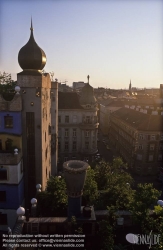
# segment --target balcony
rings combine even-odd
[[[97,153],[98,149],[97,151],[97,148],[93,149],[89,149],[86,148],[82,149],[82,153],[85,154],[90,154],[91,155]]]
[[[97,121],[89,121],[89,122],[84,120],[83,118],[82,123],[79,124],[80,128],[82,128],[87,129],[88,127],[88,129],[91,128],[93,129],[98,128],[99,124]]]
[[[22,157],[22,153],[19,149],[19,151],[17,155],[14,155],[14,153],[12,153],[5,151],[1,152],[3,151],[0,151],[0,164],[3,165],[3,164],[10,165],[17,165],[20,161]]]

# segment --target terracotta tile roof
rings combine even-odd
[[[75,92],[58,92],[58,109],[82,109],[84,108],[80,105],[79,101],[79,97],[77,93]]]
[[[139,130],[152,131],[163,131],[163,115],[154,115],[141,113],[141,112],[126,108],[121,108],[113,113],[113,117],[117,117],[117,118],[122,120],[135,128]]]

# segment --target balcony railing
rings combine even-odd
[[[20,161],[22,157],[22,153],[19,149],[18,154],[16,154],[5,151],[1,152],[3,151],[0,151],[0,163],[1,165],[5,164],[10,165],[17,165]]]

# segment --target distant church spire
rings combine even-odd
[[[131,81],[130,79],[129,90],[131,93]]]

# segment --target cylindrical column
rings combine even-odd
[[[81,198],[83,191],[84,184],[86,176],[86,172],[89,167],[89,166],[86,162],[74,160],[70,160],[72,161],[68,161],[63,164],[64,174],[67,188],[68,200],[68,216],[69,220],[72,216],[78,217],[76,218],[80,217],[81,213]]]

